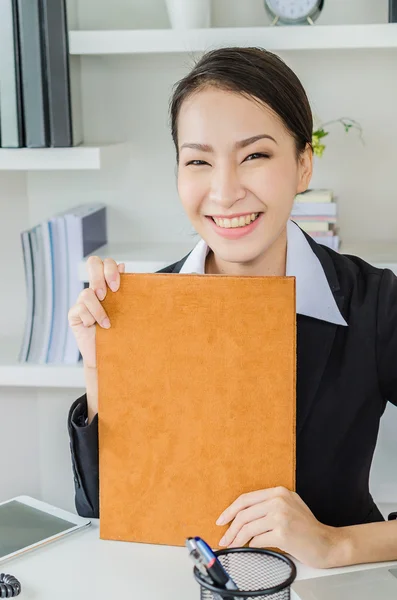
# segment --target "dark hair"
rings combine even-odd
[[[206,52],[187,75],[175,84],[170,106],[171,131],[176,150],[177,162],[179,162],[178,141],[178,117],[183,101],[204,87],[211,86],[221,89],[238,93],[255,99],[268,105],[281,119],[285,127],[295,139],[297,159],[307,144],[312,144],[313,119],[309,102],[305,91],[298,77],[286,64],[283,60],[273,53],[262,48],[248,47],[231,47],[218,49]]]

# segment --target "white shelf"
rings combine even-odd
[[[85,387],[84,378],[84,372],[81,365],[38,365],[19,363],[17,360],[19,348],[19,344],[16,340],[7,338],[0,339],[0,387],[21,387],[62,388],[75,388],[82,389]]]
[[[113,258],[117,263],[124,262],[126,266],[126,272],[145,273],[149,273],[157,271],[181,259],[194,247],[197,242],[198,238],[192,236],[192,242],[183,243],[123,244],[111,244],[104,246],[93,253],[101,258]],[[87,257],[79,264],[79,279],[84,282],[88,281],[88,275],[86,265]]]
[[[120,143],[121,144],[98,145],[83,145],[66,148],[32,148],[0,149],[0,170],[32,171],[43,170],[97,170],[102,168],[110,162],[117,161],[121,153],[125,152],[128,144]]]
[[[293,26],[289,27],[271,27],[217,28],[183,30],[163,29],[151,30],[71,31],[69,38],[70,53],[76,55],[90,55],[160,53],[171,53],[201,51],[216,47],[233,46],[261,46],[273,51],[296,50],[397,48],[397,24],[387,23],[385,24]]]

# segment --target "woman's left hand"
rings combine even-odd
[[[248,543],[252,547],[276,547],[291,555],[304,564],[318,568],[328,568],[333,566],[337,563],[338,545],[342,542],[340,533],[341,529],[325,525],[319,522],[298,494],[283,487],[275,487],[256,491],[244,494],[235,500],[222,514],[216,521],[217,525],[224,525],[232,521],[231,525],[220,542],[219,546],[236,547],[241,547]]]

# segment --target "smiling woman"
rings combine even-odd
[[[175,144],[178,167],[178,192],[185,210],[196,231],[206,240],[211,250],[207,256],[208,272],[222,272],[232,274],[266,274],[280,275],[285,273],[285,261],[272,259],[274,255],[281,256],[286,243],[286,225],[296,193],[306,190],[312,174],[312,114],[306,94],[298,78],[278,56],[259,49],[226,48],[207,53],[187,77],[176,86],[170,109],[172,136]]]
[[[186,76],[176,84],[170,107],[171,125],[178,169],[178,191],[183,207],[201,239],[189,254],[162,272],[264,276],[272,275],[296,277],[297,353],[296,491],[277,488],[244,491],[219,517],[218,525],[231,524],[220,543],[229,546],[250,545],[280,548],[308,565],[324,567],[397,559],[397,522],[385,522],[369,491],[369,475],[381,418],[388,400],[397,406],[397,277],[388,269],[377,269],[356,256],[344,256],[313,241],[289,218],[295,195],[307,189],[312,173],[312,114],[305,91],[295,73],[276,55],[259,48],[225,48],[206,53]],[[108,328],[111,324],[101,302],[108,293],[117,292],[124,266],[109,258],[91,257],[88,262],[90,282],[68,314],[84,362],[87,391],[70,409],[69,426],[76,491],[76,508],[82,516],[99,517],[97,388],[95,324]]]

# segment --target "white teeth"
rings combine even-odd
[[[231,219],[225,218],[221,218],[213,217],[213,219],[218,226],[224,228],[232,228],[243,227],[248,225],[258,217],[260,213],[252,213],[249,215],[238,217],[234,217]]]

